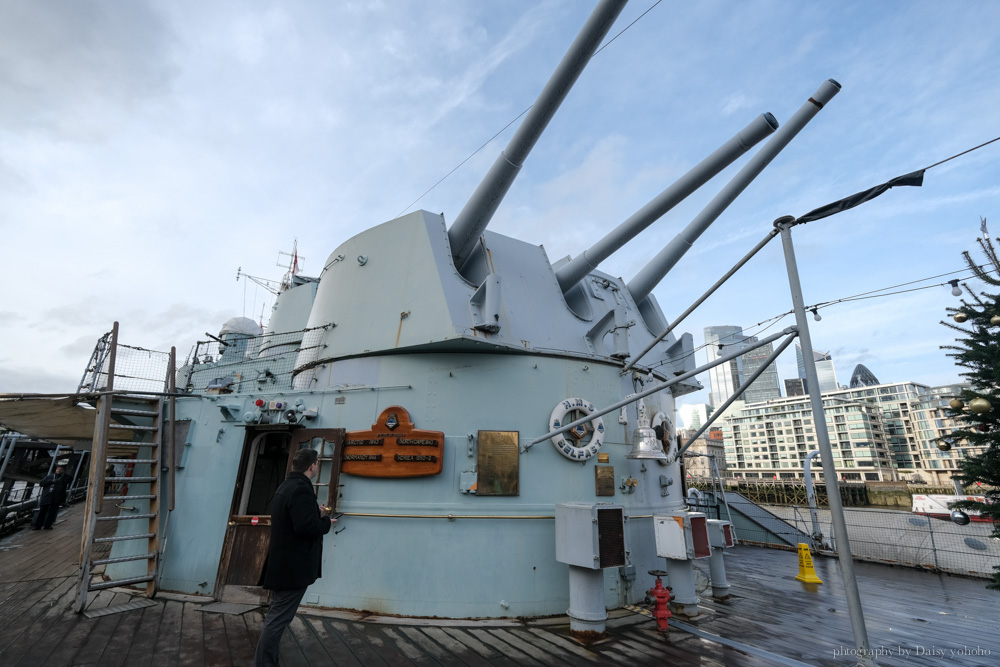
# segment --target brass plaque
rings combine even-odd
[[[515,431],[479,431],[477,453],[477,473],[476,494],[492,496],[519,496],[519,433]]]
[[[595,492],[596,496],[614,496],[616,492],[615,487],[614,466],[595,466]]]
[[[598,463],[606,464],[610,462],[610,455],[607,453],[598,453]]]

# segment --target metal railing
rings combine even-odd
[[[995,567],[1000,566],[1000,539],[991,536],[994,527],[989,522],[972,522],[963,526],[944,520],[901,510],[862,508],[844,508],[844,515],[853,559],[982,578],[992,578]],[[760,505],[764,510],[786,523],[789,529],[780,536],[789,541],[807,542],[812,529],[808,505]],[[789,545],[775,543],[773,533],[748,521],[738,521],[737,535],[740,540],[764,546],[787,549]],[[832,556],[838,553],[828,509],[820,508],[818,512],[822,544],[821,552]],[[722,518],[718,504],[710,500],[706,505],[692,508],[707,513],[710,518]]]

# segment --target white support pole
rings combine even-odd
[[[790,215],[777,219],[774,224],[780,231],[799,338],[802,346],[807,386],[811,389],[809,396],[821,458],[835,538],[837,543],[840,566],[857,653],[858,665],[862,667],[876,667],[869,643],[856,579],[831,446],[827,429],[808,323],[791,236],[791,228],[795,223],[795,218]]]

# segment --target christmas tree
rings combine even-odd
[[[954,445],[965,446],[970,453],[959,461],[959,474],[955,476],[964,487],[974,486],[976,495],[985,495],[986,502],[962,501],[954,505],[958,509],[973,509],[993,522],[992,538],[1000,538],[1000,310],[999,295],[975,291],[966,282],[962,285],[968,298],[963,297],[960,307],[947,309],[953,321],[941,323],[961,333],[956,345],[942,346],[964,371],[960,373],[973,387],[951,401],[949,413],[962,425],[959,429],[938,440],[938,447],[946,451]],[[966,250],[962,256],[977,278],[988,286],[1000,287],[1000,259],[989,236],[985,219],[981,219],[982,237],[976,240],[988,262],[980,266]],[[1000,565],[997,565],[989,589],[1000,590]]]

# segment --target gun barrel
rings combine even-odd
[[[517,175],[525,159],[624,7],[628,0],[601,0],[572,44],[506,148],[502,152],[448,231],[455,266],[461,269]]]
[[[842,86],[832,79],[828,79],[817,90],[748,162],[698,216],[627,283],[627,287],[636,304],[645,300],[654,288],[689,249],[698,238],[773,159],[840,90]]]
[[[590,248],[557,270],[556,277],[564,294],[616,251],[658,219],[778,128],[778,122],[769,112],[759,116],[733,137]]]

